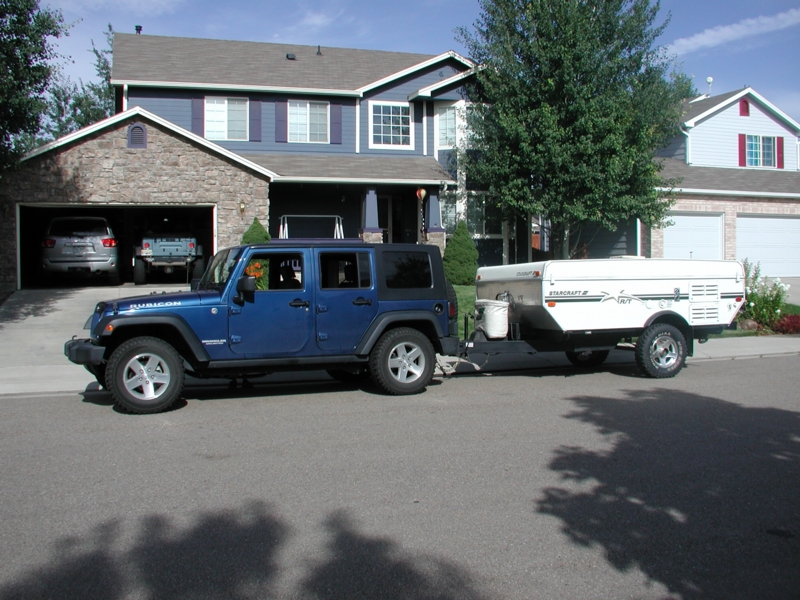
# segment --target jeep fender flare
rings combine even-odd
[[[210,358],[205,348],[193,330],[182,317],[172,314],[129,316],[117,315],[102,319],[96,327],[99,331],[99,340],[108,339],[117,329],[135,326],[158,327],[170,327],[176,330],[185,342],[194,359],[198,363],[207,363]]]
[[[429,311],[421,310],[409,310],[384,313],[378,316],[373,322],[362,337],[354,352],[357,355],[365,355],[369,353],[385,331],[399,324],[418,329],[420,327],[414,327],[413,323],[422,321],[431,326],[435,330],[437,338],[431,341],[437,351],[441,344],[441,339],[444,335],[440,324],[437,320]]]

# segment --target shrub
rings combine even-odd
[[[800,333],[800,315],[796,314],[791,315],[786,315],[778,320],[773,327],[773,330],[778,333],[787,334],[796,334]]]
[[[244,234],[241,241],[242,244],[254,244],[267,243],[271,241],[271,237],[267,231],[257,218],[254,218],[253,222],[246,232]]]
[[[447,244],[443,258],[445,273],[448,280],[455,285],[474,285],[477,268],[478,251],[474,242],[467,230],[466,224],[463,220],[458,223],[456,230]]]
[[[775,279],[772,284],[768,283],[767,278],[761,276],[760,263],[752,264],[745,258],[743,264],[745,272],[746,290],[746,300],[737,317],[739,321],[746,319],[752,319],[762,326],[772,329],[780,317],[784,307],[789,286],[781,283],[779,279]]]

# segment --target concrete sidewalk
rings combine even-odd
[[[80,366],[70,363],[63,353],[64,342],[74,336],[85,337],[89,334],[83,327],[97,302],[138,295],[187,290],[186,284],[136,286],[126,284],[119,287],[68,288],[17,291],[0,306],[0,334],[3,342],[0,346],[0,395],[70,393],[98,388],[93,376]],[[705,344],[695,344],[695,356],[688,361],[715,360],[734,360],[769,356],[800,355],[800,336],[764,336],[720,339],[711,339]],[[532,356],[522,355],[487,358],[476,366],[483,371],[495,371],[559,367],[570,365],[562,353],[540,353]],[[633,362],[632,352],[613,351],[608,363]],[[190,379],[186,386],[223,385],[219,380],[209,382]],[[293,379],[297,374],[277,374],[269,378]],[[475,365],[461,364],[459,371],[476,371]],[[303,380],[308,380],[308,374],[300,374]]]

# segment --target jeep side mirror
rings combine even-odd
[[[249,276],[242,276],[237,280],[236,287],[237,294],[233,299],[234,303],[241,305],[243,305],[245,301],[245,294],[253,294],[256,290],[256,282],[255,277]]]

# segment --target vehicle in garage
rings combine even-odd
[[[186,270],[186,280],[202,277],[205,267],[205,263],[202,246],[198,245],[197,239],[190,234],[156,234],[151,232],[141,240],[141,245],[137,246],[134,251],[133,278],[135,286],[147,283],[148,274],[154,270],[160,270],[167,274],[171,274],[177,269]]]
[[[113,286],[119,283],[118,242],[108,222],[102,217],[75,216],[71,217],[58,217],[51,220],[41,241],[40,263],[43,276],[47,279],[56,276],[105,276]]]

